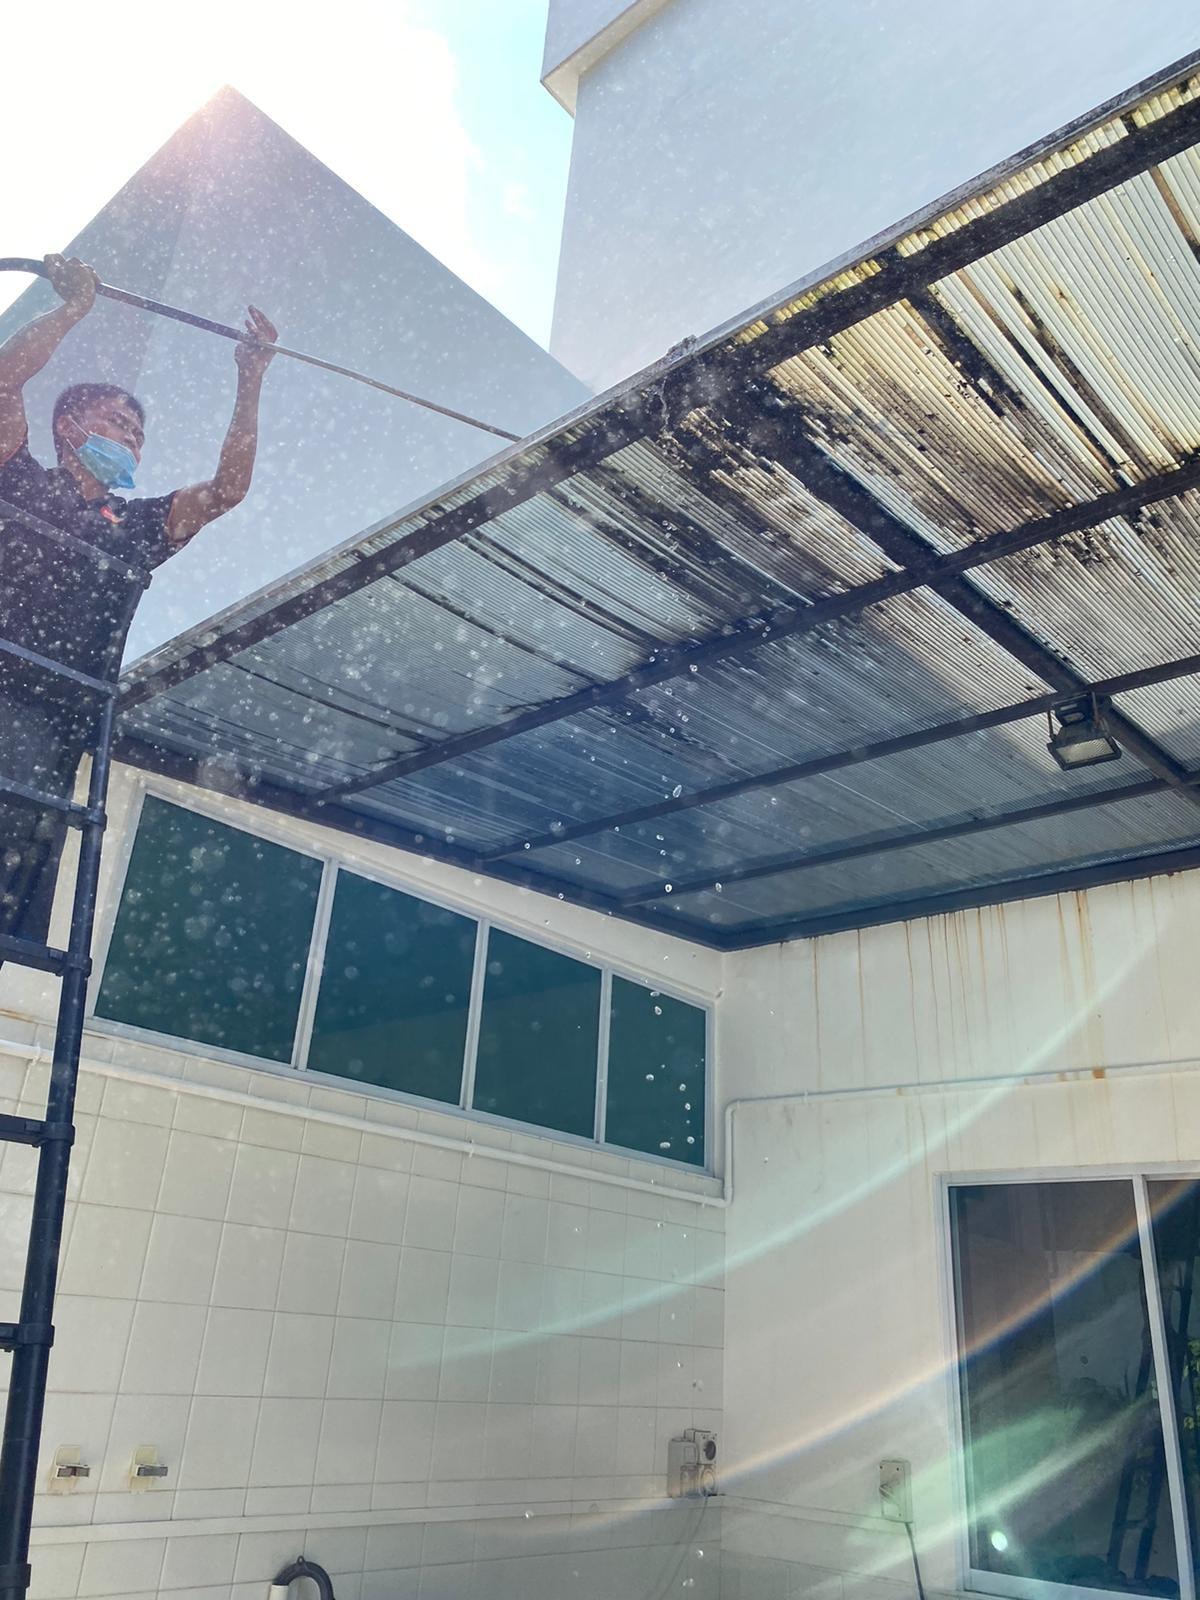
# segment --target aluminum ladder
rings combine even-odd
[[[44,792],[24,782],[20,774],[0,772],[0,797],[38,812],[55,813],[82,832],[67,947],[59,949],[0,932],[0,961],[53,974],[62,980],[45,1115],[39,1118],[0,1114],[0,1141],[32,1146],[39,1155],[18,1322],[0,1324],[0,1349],[11,1353],[11,1368],[0,1455],[0,1600],[24,1600],[30,1580],[29,1546],[50,1353],[54,1338],[53,1313],[74,1126],[73,1119],[87,994],[117,696],[121,629],[110,656],[108,676],[93,677],[1,637],[0,657],[30,678],[60,680],[88,711],[94,732],[84,751],[92,759],[86,803]],[[126,626],[151,575],[143,569],[120,560],[6,502],[0,500],[0,561],[6,522],[12,521],[75,561],[101,562],[125,575],[129,592]]]

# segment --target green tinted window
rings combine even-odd
[[[152,797],[146,797],[96,1005],[97,1015],[163,1033],[281,1062],[289,1062],[322,869],[319,861]]]
[[[607,1086],[606,1142],[659,1156],[704,1166],[706,1014],[703,1010],[616,976],[613,977]]]
[[[476,930],[475,921],[342,870],[338,876],[308,1063],[310,1068],[456,1104],[460,1096]]]
[[[489,937],[474,1094],[474,1108],[561,1131],[591,1137],[594,1133],[600,982],[599,970],[507,933],[492,930]]]

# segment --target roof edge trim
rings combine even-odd
[[[576,110],[579,81],[581,77],[641,26],[669,4],[669,0],[631,0],[624,8],[568,54],[556,60],[551,60],[549,48],[542,64],[541,83],[573,118]]]

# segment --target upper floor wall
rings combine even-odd
[[[65,249],[92,263],[105,282],[239,326],[247,303],[261,305],[275,320],[283,342],[523,435],[585,401],[585,388],[493,306],[236,91],[224,89],[184,124]],[[278,359],[265,381],[254,486],[246,501],[205,530],[158,572],[130,631],[129,658],[139,656],[357,534],[495,453],[502,439],[331,374]],[[53,459],[50,419],[54,398],[69,384],[100,379],[132,389],[147,407],[147,437],[136,494],[155,495],[210,477],[232,411],[236,369],[226,341],[103,299],[26,389],[33,452],[48,465]],[[50,285],[38,281],[0,319],[0,340],[56,302]]]
[[[1134,9],[1110,0],[1015,1],[1005,6],[927,0],[899,9],[881,0],[676,0],[662,7],[621,8],[595,0],[564,0],[552,9],[548,38],[560,55],[572,44],[581,71],[552,346],[557,358],[597,389],[647,365],[680,339],[709,331],[1200,45],[1200,14],[1184,0],[1152,0]],[[606,20],[638,25],[618,39],[602,27]],[[579,39],[567,28],[567,16],[593,29]],[[609,47],[589,66],[586,53],[607,38]]]
[[[671,0],[549,0],[541,81],[568,111],[575,112],[579,79],[619,42],[668,4]]]

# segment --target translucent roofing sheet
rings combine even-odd
[[[1183,70],[867,249],[863,255],[637,379],[137,666],[128,679],[123,728],[134,739],[196,765],[217,759],[223,782],[270,783],[302,814],[421,838],[465,863],[709,942],[735,945],[923,912],[1005,894],[1188,863],[1200,840],[1200,684],[1195,665],[1200,598],[1200,101]],[[1069,699],[1095,686],[1124,756],[1105,768],[1063,774],[1047,753],[1047,697]],[[798,866],[807,853],[834,850],[844,859]],[[1151,681],[1106,684],[1151,668]]]

